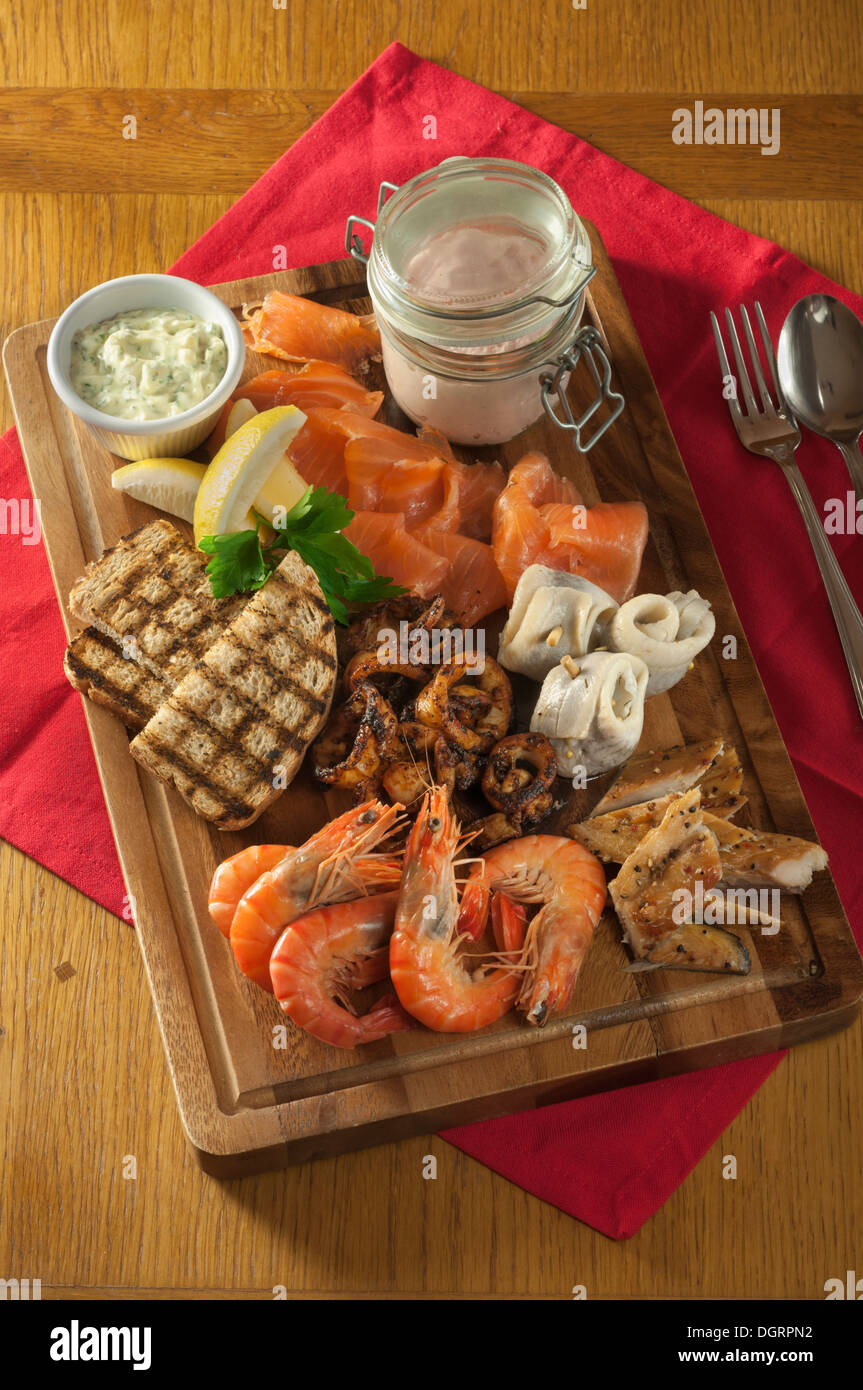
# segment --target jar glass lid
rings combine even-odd
[[[405,328],[433,338],[446,338],[456,324],[491,341],[498,330],[489,320],[507,319],[509,328],[540,330],[572,304],[592,271],[589,241],[565,194],[549,176],[518,161],[455,157],[403,184],[381,208],[369,262],[370,285]]]

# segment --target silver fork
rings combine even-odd
[[[714,312],[710,316],[728,405],[735,428],[742,444],[753,453],[770,458],[780,466],[798,505],[816,557],[848,667],[859,712],[863,719],[863,619],[834,554],[813,501],[794,458],[794,453],[800,442],[800,431],[792,416],[780,387],[774,352],[760,304],[756,302],[755,311],[765,356],[778,403],[774,404],[763,373],[749,316],[745,306],[740,305],[740,314],[761,406],[757,404],[745,363],[738,333],[730,309],[725,309],[726,322],[737,374],[732,373],[718,321]],[[742,393],[745,408],[741,408],[736,381]]]

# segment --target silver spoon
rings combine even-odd
[[[835,442],[845,460],[858,502],[863,502],[863,459],[857,445],[863,426],[863,324],[844,303],[830,295],[812,294],[798,301],[787,315],[779,338],[777,362],[781,388],[794,415],[805,427]]]

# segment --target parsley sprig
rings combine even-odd
[[[276,529],[275,538],[266,544],[261,541],[261,526],[270,527],[271,523],[257,513],[256,529],[205,537],[198,547],[212,557],[206,567],[214,598],[260,589],[290,549],[294,550],[316,573],[324,595],[335,619],[342,624],[348,623],[348,605],[371,603],[406,592],[390,578],[375,575],[373,564],[342,533],[354,516],[342,495],[310,486]]]

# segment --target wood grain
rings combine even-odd
[[[632,1241],[615,1244],[523,1192],[438,1140],[413,1140],[223,1187],[202,1175],[186,1152],[138,948],[129,929],[8,845],[0,844],[0,1028],[0,1142],[5,1159],[0,1184],[0,1274],[29,1273],[62,1295],[82,1297],[264,1297],[280,1281],[296,1296],[465,1296],[566,1298],[577,1279],[587,1283],[591,1297],[821,1298],[824,1278],[859,1266],[863,1213],[858,1175],[863,1132],[862,1025],[792,1052],[665,1205]],[[492,7],[482,0],[323,0],[272,15],[267,0],[208,5],[188,0],[157,7],[124,0],[6,0],[0,32],[0,68],[5,86],[199,88],[339,92],[395,37],[426,56],[502,91],[528,93],[536,108],[549,93],[606,94],[606,121],[635,94],[734,92],[861,95],[863,45],[857,0],[755,0],[743,10],[722,0],[689,1],[591,0],[574,28],[566,0],[539,0]],[[20,324],[54,315],[80,291],[108,275],[166,267],[234,201],[230,194],[207,194],[208,178],[219,178],[221,158],[204,158],[197,193],[137,195],[132,181],[113,194],[0,192],[0,233],[7,267],[0,295],[0,338]],[[782,244],[852,290],[863,291],[863,245],[855,170],[834,202],[817,201],[791,168],[781,194],[740,198],[734,181],[709,198],[694,180],[691,195],[713,211]],[[117,1180],[118,1157],[132,1150],[140,1157],[137,1183]],[[628,163],[642,138],[637,116],[615,151]],[[62,986],[53,974],[60,946],[79,974]],[[426,1150],[439,1157],[435,1184],[417,1176]],[[35,163],[50,163],[52,134],[31,147]],[[738,1181],[720,1178],[724,1153],[738,1158]],[[12,423],[4,382],[0,381],[0,422]]]
[[[569,0],[520,0],[492,6],[481,0],[323,0],[301,5],[279,0],[220,0],[202,7],[198,0],[171,0],[171,4],[150,6],[131,0],[5,0],[0,63],[4,85],[243,89],[324,90],[339,94],[395,39],[430,59],[497,90],[630,92],[775,91],[837,94],[860,91],[863,43],[855,0],[821,0],[806,13],[798,0],[750,0],[745,11],[725,0],[648,4],[641,0],[588,0],[584,10],[575,10]]]
[[[10,191],[121,192],[131,185],[143,193],[200,193],[204,167],[206,192],[240,195],[331,105],[338,93],[318,90],[196,90],[99,89],[10,89],[0,92],[0,187]],[[863,184],[849,172],[863,167],[863,98],[856,96],[770,95],[757,88],[747,93],[623,94],[611,102],[600,93],[505,91],[501,93],[547,120],[565,128],[659,182],[688,197],[720,196],[733,187],[739,197],[797,197],[804,188],[809,198],[863,197]],[[697,99],[708,109],[779,109],[781,142],[777,154],[765,156],[753,145],[678,145],[671,139],[676,109],[692,110]],[[136,138],[124,138],[124,123],[134,115]]]

